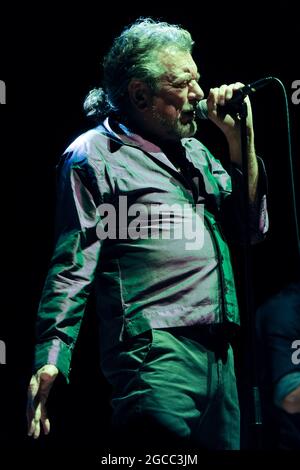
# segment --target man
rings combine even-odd
[[[51,430],[45,404],[51,387],[59,371],[68,379],[70,361],[91,284],[95,284],[100,328],[101,362],[103,373],[112,386],[112,431],[116,442],[135,447],[173,446],[177,445],[213,449],[239,449],[239,409],[230,336],[238,322],[238,309],[228,247],[220,227],[228,226],[235,237],[242,236],[237,221],[240,212],[241,152],[238,118],[218,111],[243,84],[237,83],[211,89],[207,99],[209,118],[226,136],[233,165],[232,178],[202,144],[192,137],[196,132],[195,107],[204,96],[199,84],[199,73],[191,54],[193,42],[189,33],[178,26],[146,19],[135,22],[118,37],[104,60],[104,89],[92,92],[86,103],[87,112],[102,121],[98,127],[79,137],[67,150],[61,163],[58,209],[58,239],[39,308],[35,365],[35,373],[30,382],[28,408],[29,435],[40,436],[40,422],[46,434]],[[262,239],[264,230],[263,166],[255,156],[253,127],[250,103],[247,98],[248,115],[247,125],[252,241]]]

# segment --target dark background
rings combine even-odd
[[[300,146],[300,107],[291,103],[292,81],[299,79],[296,12],[286,6],[277,11],[273,8],[262,14],[259,7],[252,4],[242,11],[227,4],[163,6],[138,7],[83,3],[80,7],[73,5],[63,12],[61,7],[48,4],[41,7],[15,7],[14,11],[5,11],[2,19],[0,69],[0,79],[7,83],[7,104],[1,107],[2,224],[3,284],[0,339],[7,343],[7,364],[0,367],[2,399],[0,403],[1,423],[1,448],[12,455],[47,455],[58,450],[69,455],[77,452],[84,457],[99,456],[104,448],[110,413],[109,388],[98,371],[97,346],[92,297],[75,352],[70,386],[60,381],[53,390],[49,405],[53,428],[51,435],[34,443],[26,437],[25,408],[27,384],[31,374],[35,317],[42,288],[53,247],[55,200],[55,166],[61,153],[74,138],[91,126],[82,113],[82,102],[90,88],[101,85],[101,59],[115,36],[128,24],[140,16],[148,16],[180,24],[189,29],[196,43],[194,55],[202,77],[201,86],[207,94],[210,87],[237,81],[247,83],[271,75],[279,78],[286,88],[290,112],[296,191],[299,196]],[[254,110],[257,153],[264,158],[269,180],[270,231],[266,241],[252,249],[254,294],[254,302],[256,306],[295,277],[299,263],[293,222],[287,146],[287,133],[283,95],[279,85],[272,85],[256,93],[252,100]],[[222,135],[208,122],[200,122],[198,136],[226,166],[226,145]],[[233,258],[241,298],[241,254],[239,248],[233,248]]]

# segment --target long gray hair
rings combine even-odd
[[[119,37],[115,38],[112,46],[103,61],[103,88],[96,88],[90,91],[84,102],[84,109],[87,115],[97,120],[97,121],[113,113],[125,118],[128,101],[128,85],[131,79],[138,79],[146,83],[152,91],[156,90],[157,79],[163,74],[164,70],[158,58],[158,52],[165,49],[170,48],[191,53],[194,43],[189,32],[177,25],[172,25],[165,22],[156,21],[150,18],[140,18],[131,25],[125,28]]]

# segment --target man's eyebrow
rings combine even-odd
[[[182,79],[186,79],[186,76],[193,77],[193,73],[191,73],[188,69],[177,76],[174,77],[174,81],[178,81]],[[201,73],[197,72],[195,78],[198,81],[200,78],[200,74]]]

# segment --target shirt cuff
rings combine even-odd
[[[69,378],[71,358],[71,349],[64,343],[58,338],[55,338],[46,342],[37,344],[35,349],[34,366],[34,372],[35,372],[42,367],[47,364],[54,364],[63,375],[69,384]]]
[[[268,188],[266,171],[263,160],[259,157],[257,157],[258,169],[258,178],[256,199],[255,202],[249,204],[249,213],[248,211],[249,219],[249,227],[251,244],[254,244],[264,240],[269,227],[269,223],[267,207],[267,192]],[[245,229],[247,225],[245,218],[245,208],[243,202],[243,187],[244,183],[242,169],[233,163],[231,173],[232,183],[236,197],[236,207],[237,212],[236,219],[240,227],[240,234],[237,240],[243,242],[248,239]]]

